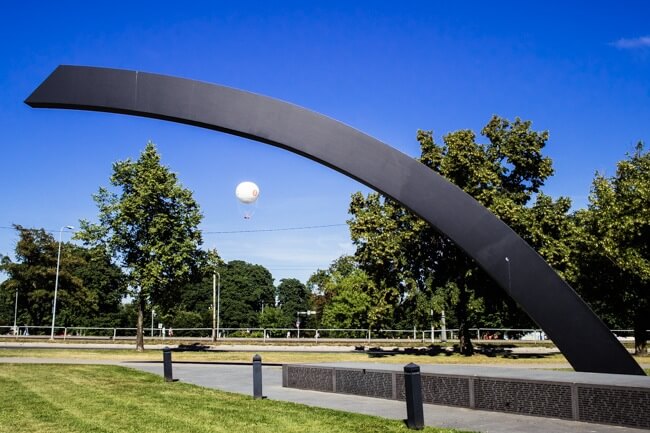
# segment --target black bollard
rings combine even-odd
[[[423,412],[423,404],[421,386],[420,366],[409,362],[404,368],[405,393],[407,410],[407,426],[411,429],[423,429],[424,425]]]
[[[163,357],[164,377],[166,382],[173,382],[172,367],[172,363],[171,350],[168,346],[163,349]]]
[[[262,394],[262,360],[261,355],[257,354],[253,356],[253,393],[254,399],[260,399],[264,398]]]

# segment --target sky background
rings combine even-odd
[[[0,254],[12,254],[17,238],[11,224],[52,230],[57,238],[60,226],[78,226],[80,219],[96,220],[97,210],[91,195],[107,184],[115,161],[138,157],[148,140],[156,142],[164,164],[177,173],[182,184],[192,190],[203,211],[204,247],[216,248],[225,261],[239,259],[266,266],[277,280],[294,277],[304,281],[318,268],[324,269],[340,255],[354,251],[345,222],[351,193],[368,189],[338,173],[289,152],[233,136],[162,121],[102,113],[31,109],[22,102],[60,63],[139,70],[211,82],[281,99],[340,120],[416,158],[420,154],[415,132],[419,129],[433,130],[438,143],[445,133],[460,129],[480,130],[494,113],[512,120],[516,116],[533,121],[533,129],[551,132],[545,153],[553,159],[555,174],[543,189],[553,197],[570,196],[576,208],[585,207],[595,171],[613,175],[617,164],[640,140],[650,142],[650,5],[647,1],[597,2],[391,2],[251,2],[90,2],[46,1],[5,3],[0,16]],[[252,219],[246,221],[233,193],[237,184],[247,179],[256,182],[262,191]],[[280,229],[315,226],[326,227],[298,230]]]

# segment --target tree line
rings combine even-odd
[[[200,207],[167,166],[163,166],[155,146],[149,142],[138,159],[115,162],[109,188],[100,188],[94,198],[99,210],[98,223],[82,222],[75,243],[65,243],[61,259],[57,323],[66,326],[114,326],[138,328],[138,347],[142,347],[145,315],[154,307],[163,321],[176,328],[212,326],[212,278],[218,274],[221,290],[221,327],[289,328],[295,326],[297,312],[315,310],[318,314],[302,319],[302,327],[376,329],[428,328],[446,312],[448,326],[459,329],[460,353],[473,353],[469,327],[521,328],[535,326],[516,304],[455,244],[392,200],[375,193],[351,196],[348,225],[356,250],[353,255],[340,257],[327,269],[316,271],[305,284],[295,279],[284,279],[276,286],[270,272],[262,266],[238,260],[225,263],[216,250],[202,250]],[[553,198],[543,193],[544,184],[553,174],[552,160],[543,153],[549,136],[547,131],[533,131],[531,122],[493,117],[480,132],[481,142],[472,130],[462,130],[443,135],[441,144],[435,142],[432,131],[418,131],[419,161],[457,185],[494,213],[527,241],[561,276],[569,282],[610,328],[634,328],[636,352],[645,353],[646,331],[650,326],[650,154],[640,142],[618,165],[613,177],[596,172],[586,208],[573,211],[569,197]],[[9,277],[0,284],[0,323],[13,323],[14,295],[18,294],[19,323],[29,325],[47,324],[51,314],[57,242],[48,232],[15,225],[19,237],[13,259],[3,256],[0,267]]]

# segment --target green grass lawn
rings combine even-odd
[[[275,352],[259,352],[264,362],[273,363],[315,363],[338,362],[368,362],[406,364],[413,362],[417,364],[488,364],[517,365],[550,363],[551,364],[566,363],[566,359],[560,354],[547,355],[539,357],[535,357],[514,359],[501,356],[489,356],[478,354],[468,357],[457,354],[441,354],[431,355],[424,352],[420,354],[386,353],[374,354],[362,352],[323,353],[315,352],[298,352],[279,351]],[[0,352],[0,357],[68,358],[92,360],[136,361],[141,360],[162,360],[162,352],[158,350],[148,350],[140,353],[133,350],[107,349],[49,349],[15,348],[6,349],[2,348]],[[179,361],[250,362],[254,354],[250,352],[222,351],[208,351],[204,352],[173,352],[173,359]]]
[[[403,365],[413,362],[419,365],[464,364],[474,365],[527,366],[570,371],[571,367],[562,354],[544,355],[540,357],[518,358],[507,358],[501,355],[493,356],[478,354],[468,357],[457,354],[440,354],[432,355],[424,353],[417,354],[393,353],[374,354],[363,352],[346,352],[334,353],[276,351],[278,352],[259,352],[264,363],[319,363],[342,362],[365,362],[388,363]],[[9,357],[24,358],[52,358],[63,362],[68,359],[73,359],[91,363],[96,361],[100,363],[104,361],[162,361],[162,352],[158,350],[147,350],[143,352],[127,349],[74,349],[8,348],[0,348],[0,359]],[[187,352],[173,352],[173,361],[200,362],[251,362],[254,353],[234,351],[191,351]],[[634,357],[650,376],[650,357]]]
[[[403,422],[270,400],[254,400],[249,396],[227,393],[183,383],[166,383],[158,376],[116,366],[0,364],[0,394],[2,402],[0,413],[0,432],[12,433],[127,432],[149,433],[202,432],[210,433],[227,432],[250,433],[273,432],[408,432]],[[455,432],[456,430],[426,428],[424,432]]]

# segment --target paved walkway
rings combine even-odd
[[[425,425],[489,433],[621,433],[648,433],[646,430],[545,418],[500,413],[424,404]],[[293,389],[282,387],[282,374],[281,367],[265,366],[263,370],[263,392],[269,399],[286,401],[321,407],[403,420],[406,416],[405,403],[396,401],[348,395]],[[174,363],[173,369],[174,377],[184,382],[231,392],[252,395],[252,366],[246,365]],[[0,363],[56,363],[79,364],[106,364],[121,365],[163,376],[162,362],[122,362],[106,360],[90,360],[63,358],[0,357]]]
[[[577,422],[555,419],[516,415],[424,404],[425,425],[482,432],[499,433],[594,433],[616,432],[620,433],[647,432],[646,430]],[[405,403],[390,400],[285,388],[282,387],[282,367],[267,367],[263,367],[263,393],[270,399],[287,401],[309,405],[402,420],[406,417]],[[216,365],[175,363],[173,367],[174,378],[184,382],[237,393],[252,395],[252,366],[217,364]],[[161,375],[163,374],[161,363],[124,363],[129,367]]]

